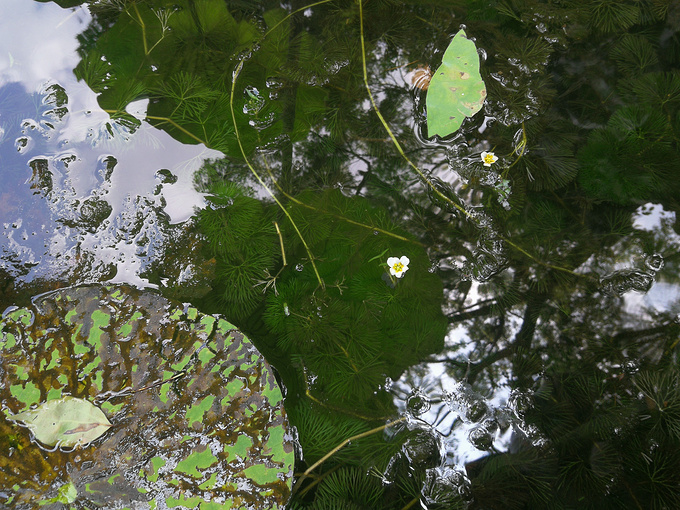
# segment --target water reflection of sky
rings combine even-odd
[[[0,240],[2,252],[0,267],[19,280],[26,281],[65,273],[85,256],[90,257],[89,270],[74,269],[70,274],[73,283],[103,279],[146,285],[138,275],[145,259],[163,251],[164,234],[158,224],[186,221],[203,203],[203,197],[193,188],[193,174],[206,158],[220,155],[201,146],[180,144],[163,132],[143,123],[134,132],[114,122],[98,107],[96,94],[74,77],[73,70],[79,62],[77,35],[86,28],[92,17],[86,8],[63,9],[52,3],[40,3],[23,0],[5,0],[0,19],[0,149],[0,173],[3,185],[0,194]],[[178,179],[175,183],[164,182],[157,171],[167,169]],[[68,101],[63,111],[58,107],[60,91],[66,94]],[[138,102],[136,116],[143,114],[145,102]]]
[[[409,417],[409,426],[431,428],[442,441],[442,449],[446,458],[445,465],[460,471],[467,464],[486,456],[489,452],[474,445],[475,438],[491,438],[495,451],[506,452],[513,449],[514,433],[530,439],[535,446],[541,444],[543,439],[521,419],[519,411],[522,404],[522,394],[511,390],[507,377],[500,377],[495,388],[489,388],[487,394],[476,393],[465,381],[453,378],[443,362],[431,362],[413,366],[400,380],[393,382],[392,389],[397,407]],[[680,238],[673,227],[676,220],[675,213],[667,211],[659,204],[648,203],[639,207],[633,217],[633,226],[636,232],[648,232],[663,248],[663,253],[650,253],[631,237],[625,236],[613,251],[615,257],[586,263],[601,276],[602,290],[622,296],[623,321],[620,328],[642,329],[643,325],[659,324],[659,315],[670,314],[680,323],[680,287],[675,263],[666,264],[665,257],[680,252]],[[470,363],[475,363],[474,354],[475,338],[464,325],[459,325],[448,332],[445,351],[434,358],[443,360],[455,353],[457,359],[469,358]],[[522,325],[521,317],[508,314],[505,339],[514,339]],[[415,396],[430,402],[421,413],[409,413],[409,401]],[[473,282],[469,295],[469,308],[476,302],[484,303],[484,298],[479,291],[480,283]],[[481,418],[472,421],[466,414],[480,402],[485,410]]]

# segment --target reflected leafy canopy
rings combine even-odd
[[[273,3],[211,0],[129,1],[92,2],[95,20],[82,37],[82,60],[75,72],[100,94],[99,103],[120,123],[139,122],[124,111],[132,100],[149,99],[146,120],[188,143],[203,143],[225,154],[197,174],[197,187],[211,195],[209,207],[197,214],[196,228],[203,236],[204,257],[216,264],[211,289],[194,304],[230,316],[277,368],[289,391],[286,405],[302,442],[301,473],[290,508],[483,508],[487,509],[672,508],[680,506],[677,487],[680,453],[678,246],[680,99],[680,32],[677,3],[668,0],[555,2],[533,0],[401,2],[370,0]],[[447,138],[429,137],[423,76],[438,68],[452,39],[461,29],[477,48],[486,96],[483,108]],[[442,443],[468,426],[464,442],[486,454],[458,470],[454,448],[442,454]],[[399,279],[391,278],[386,259],[408,256],[410,269]],[[660,302],[633,300],[651,290],[670,289]],[[419,363],[425,359],[441,369],[436,381]],[[424,401],[431,401],[437,417],[427,420]],[[394,398],[407,386],[414,390],[409,398]],[[148,278],[161,283],[161,270]]]

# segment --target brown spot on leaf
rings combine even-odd
[[[93,429],[101,426],[109,428],[113,425],[102,423],[89,423],[87,424],[82,424],[72,429],[65,431],[64,430],[64,434],[76,434],[86,432]]]

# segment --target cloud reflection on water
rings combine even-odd
[[[222,153],[197,145],[186,145],[144,122],[133,131],[115,122],[97,105],[97,95],[74,76],[73,70],[80,60],[77,37],[90,23],[91,15],[85,7],[63,9],[54,4],[8,0],[3,5],[0,21],[0,46],[5,50],[0,56],[0,176],[4,185],[0,205],[0,267],[21,282],[67,274],[71,283],[108,279],[144,286],[150,285],[138,274],[148,258],[162,253],[165,237],[158,223],[176,223],[188,220],[196,209],[204,206],[203,195],[194,190],[193,175],[206,158],[220,157]],[[87,201],[101,205],[95,226],[81,220],[83,203]],[[60,116],[55,114],[55,90],[65,92],[68,112]],[[178,178],[174,184],[162,184],[156,174],[165,168]],[[42,177],[51,181],[51,190],[41,189],[34,169],[40,165]],[[76,261],[86,255],[92,258],[89,271],[78,270]],[[138,102],[136,116],[144,116],[146,103]],[[116,163],[110,175],[105,175],[107,166],[112,160]]]

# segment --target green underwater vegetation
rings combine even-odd
[[[623,294],[648,291],[655,282],[678,285],[680,185],[680,10],[671,0],[612,1],[470,0],[397,1],[389,0],[266,2],[210,0],[104,0],[89,2],[94,20],[81,36],[80,63],[74,71],[94,92],[112,120],[133,131],[140,121],[125,110],[132,101],[148,100],[146,120],[184,143],[202,143],[225,154],[196,174],[196,187],[207,195],[208,206],[196,213],[188,239],[209,269],[206,284],[189,298],[203,313],[221,313],[246,333],[272,366],[286,389],[285,408],[300,442],[290,509],[563,509],[674,508],[679,506],[680,413],[678,304],[661,311],[645,309],[631,319]],[[418,65],[438,69],[454,36],[462,29],[476,48],[487,101],[446,140],[427,138],[427,92],[409,84],[409,75]],[[475,423],[467,441],[486,455],[459,470],[441,448],[445,435],[406,404],[398,404],[390,384],[398,380],[415,381],[422,361],[440,364],[444,376],[463,382],[475,399],[466,409],[449,388],[421,381],[444,416],[455,415],[450,430]],[[676,218],[651,231],[636,225],[651,203]],[[408,270],[397,278],[386,264],[389,257],[408,257]],[[510,393],[503,405],[490,404],[490,396],[501,387]],[[505,451],[495,445],[501,431],[513,437]],[[461,341],[446,334],[465,329]]]

